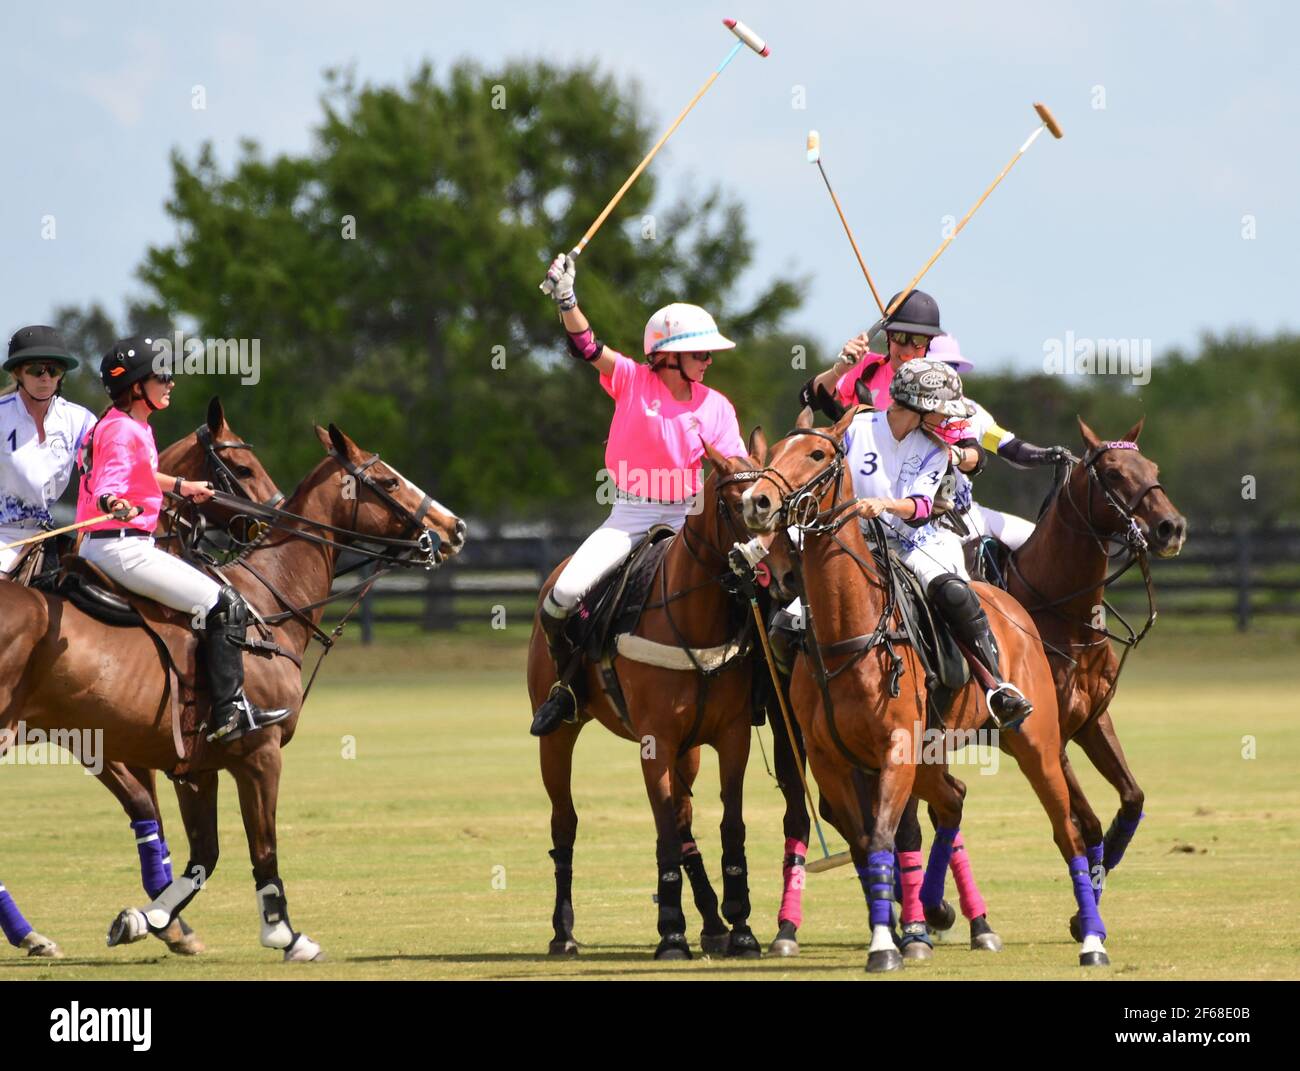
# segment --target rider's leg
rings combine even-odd
[[[1034,532],[1035,525],[1029,521],[1016,515],[982,507],[978,507],[983,516],[984,534],[989,535],[1003,543],[1010,550],[1014,551],[1020,548]]]
[[[558,576],[555,584],[544,600],[539,620],[556,666],[558,678],[547,699],[536,711],[530,731],[536,737],[554,731],[563,721],[575,718],[577,703],[565,670],[577,671],[572,648],[564,633],[565,623],[585,594],[626,558],[636,543],[657,523],[667,523],[678,529],[684,520],[686,506],[670,507],[659,504],[620,502],[615,505],[605,523],[587,537]]]
[[[155,547],[151,538],[84,539],[79,553],[128,590],[190,615],[191,625],[199,635],[206,652],[212,702],[209,739],[228,742],[288,717],[291,712],[285,709],[262,711],[247,700],[243,690],[243,652],[250,616],[242,597],[231,586],[222,586],[182,560]]]

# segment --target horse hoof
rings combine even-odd
[[[981,951],[998,952],[1002,950],[1002,941],[1000,937],[992,928],[988,922],[986,916],[982,915],[970,921],[971,937],[970,948],[974,951]]]
[[[700,949],[703,954],[713,955],[728,954],[730,946],[730,933],[725,930],[718,933],[710,933],[702,931],[700,935]]]
[[[21,941],[19,947],[26,950],[28,957],[58,959],[65,955],[56,943],[33,930]]]
[[[1079,957],[1080,966],[1085,967],[1102,967],[1109,966],[1110,962],[1107,953],[1103,951],[1088,952],[1081,953]]]
[[[938,906],[925,905],[924,910],[925,921],[932,929],[940,931],[947,931],[954,925],[956,913],[951,904],[945,900],[941,900]]]
[[[143,913],[137,909],[123,909],[111,925],[107,937],[107,947],[114,947],[120,944],[129,944],[145,939],[149,934],[148,924]]]
[[[868,973],[882,973],[901,969],[903,961],[902,954],[896,949],[892,948],[869,952],[866,968]]]
[[[799,947],[796,935],[797,927],[794,923],[788,920],[781,920],[779,924],[778,933],[769,946],[768,954],[783,957],[797,956],[799,952]]]
[[[674,961],[689,960],[693,957],[684,934],[672,934],[663,938],[656,949],[653,957],[657,960]]]
[[[325,955],[321,947],[304,934],[299,934],[291,945],[284,952],[284,962],[321,962],[325,961]]]
[[[737,928],[730,933],[726,955],[730,958],[755,959],[761,958],[762,952],[761,947],[752,932],[747,928],[743,929]]]
[[[1069,922],[1069,931],[1072,939],[1077,943],[1082,943],[1084,937],[1081,927],[1078,913],[1076,912],[1071,918]]]
[[[577,956],[579,952],[579,947],[577,943],[572,937],[567,938],[557,938],[552,940],[548,946],[548,955],[555,956],[566,956],[568,957]]]
[[[933,949],[927,942],[920,940],[915,940],[907,943],[902,950],[902,956],[905,961],[923,961],[930,960],[933,956]]]
[[[185,956],[191,956],[200,954],[206,950],[202,942],[193,931],[187,928],[178,917],[163,931],[154,933],[167,947],[174,954]]]

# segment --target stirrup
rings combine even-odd
[[[548,697],[535,713],[530,733],[535,736],[544,736],[556,730],[561,724],[578,722],[578,704],[576,694],[568,682],[558,679],[552,686]],[[548,712],[546,718],[542,717],[543,712],[553,705],[562,703],[567,693],[571,714],[558,717]]]
[[[987,690],[985,695],[987,708],[996,728],[1000,731],[1016,731],[1020,725],[1033,711],[1033,705],[1016,685],[1009,682],[1001,682],[996,687]],[[1027,708],[1024,712],[1005,721],[1000,718],[994,705],[995,699],[1001,694],[1009,695],[1022,701]]]
[[[286,708],[279,708],[271,710],[256,709],[242,693],[232,706],[230,715],[223,725],[213,728],[206,738],[208,742],[231,743],[248,734],[278,723],[289,717],[292,712]]]

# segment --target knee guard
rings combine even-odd
[[[945,620],[954,624],[966,624],[983,627],[986,622],[986,617],[977,597],[965,580],[953,573],[945,573],[933,579],[927,588],[927,596]]]

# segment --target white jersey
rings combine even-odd
[[[975,412],[966,422],[967,427],[963,438],[975,439],[983,449],[991,453],[996,453],[998,449],[1015,437],[1014,433],[999,426],[990,413],[978,403],[972,401],[975,407]],[[956,491],[954,499],[954,512],[961,514],[968,512],[973,504],[973,489],[971,480],[966,473],[956,472]]]
[[[898,440],[891,431],[886,412],[870,411],[856,415],[845,433],[843,443],[847,463],[851,469],[854,494],[859,497],[916,498],[923,499],[922,511],[928,513],[936,490],[948,464],[948,451],[934,442],[918,429]],[[935,537],[935,530],[929,525],[913,528],[896,515],[886,512],[880,518],[906,550]]]
[[[44,419],[45,441],[41,442],[34,422],[21,398],[16,393],[0,397],[0,528],[34,528],[51,521],[50,508],[62,495],[70,482],[80,445],[97,420],[90,411],[59,396],[53,398]]]

